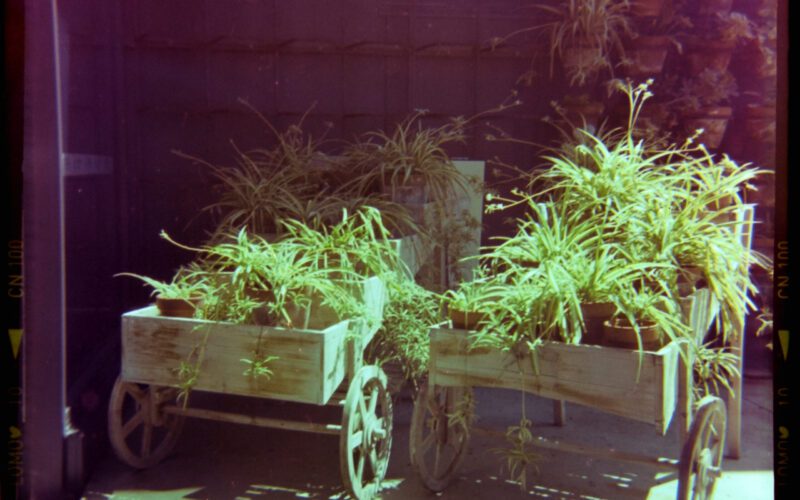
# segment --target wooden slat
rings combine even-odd
[[[671,344],[657,352],[645,352],[591,345],[568,345],[556,342],[546,342],[533,353],[539,371],[534,372],[530,356],[519,361],[510,353],[487,348],[471,349],[467,331],[433,327],[431,331],[431,345],[430,378],[433,384],[448,386],[475,386],[514,389],[519,389],[548,398],[568,401],[596,408],[617,415],[655,424],[663,434],[667,429],[676,405],[678,348]]]
[[[310,422],[297,421],[277,419],[203,409],[191,408],[183,408],[175,406],[164,407],[164,413],[180,415],[186,417],[195,418],[262,427],[325,434],[333,434],[338,435],[341,430],[341,425],[337,424],[325,424]]]

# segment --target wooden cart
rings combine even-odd
[[[356,499],[372,498],[386,472],[391,447],[392,405],[384,372],[377,366],[363,366],[363,352],[379,326],[366,327],[362,321],[355,327],[357,336],[347,332],[355,326],[344,321],[316,331],[223,323],[192,319],[163,317],[151,306],[124,314],[122,318],[122,371],[112,391],[108,414],[110,440],[117,456],[132,467],[143,468],[155,465],[172,450],[180,434],[184,418],[189,417],[340,436],[340,466],[343,484]],[[343,405],[341,424],[329,424],[284,420],[195,408],[176,402],[182,378],[178,374],[181,362],[191,358],[200,349],[204,349],[203,361],[191,390],[273,399],[318,405]],[[370,311],[381,318],[386,292],[379,278],[369,278],[364,284],[364,300]],[[276,358],[268,365],[273,374],[268,378],[243,375],[247,367],[241,360],[269,355]]]
[[[720,398],[709,396],[700,401],[693,412],[691,364],[684,362],[678,345],[671,343],[657,352],[643,352],[593,345],[570,345],[549,341],[525,357],[488,348],[470,348],[469,332],[439,326],[431,329],[430,359],[428,381],[421,388],[415,401],[410,432],[410,452],[412,464],[427,488],[441,492],[453,478],[466,452],[470,430],[464,426],[450,424],[449,419],[466,393],[477,387],[517,389],[556,400],[556,420],[563,424],[563,401],[570,401],[628,418],[653,424],[664,435],[678,407],[683,443],[680,460],[670,460],[611,450],[592,449],[586,446],[538,438],[534,444],[541,447],[575,452],[602,457],[679,468],[678,498],[708,498],[712,492],[715,480],[720,474],[726,431],[726,406]],[[697,338],[701,341],[711,322],[710,298],[707,290],[701,290],[685,304],[684,311],[689,317]],[[535,358],[537,370],[533,368],[531,357]]]

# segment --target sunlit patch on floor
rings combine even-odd
[[[246,493],[256,495],[264,495],[275,492],[293,493],[298,498],[312,498],[317,496],[316,494],[306,491],[294,488],[269,485],[254,484]]]
[[[628,477],[611,474],[603,474],[603,477],[610,480],[617,486],[621,488],[630,488],[633,480],[637,475],[627,473],[626,475],[633,477]]]
[[[714,500],[737,500],[745,498],[755,500],[772,500],[774,496],[774,474],[772,470],[734,471],[723,471],[722,480],[717,480],[713,496]],[[679,479],[675,478],[651,488],[648,493],[647,500],[675,499]]]
[[[116,491],[105,497],[111,500],[177,500],[186,498],[187,496],[202,490],[204,487],[189,487],[170,490],[124,490]]]
[[[393,479],[384,479],[381,483],[381,490],[394,489],[398,489],[401,484],[404,480],[403,478],[395,478]]]

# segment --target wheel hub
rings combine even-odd
[[[381,426],[379,420],[374,418],[371,414],[365,417],[362,445],[365,449],[371,448],[378,444],[382,440],[386,438],[387,434],[386,430]]]

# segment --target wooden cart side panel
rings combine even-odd
[[[323,331],[305,331],[246,325],[237,325],[188,319],[159,317],[154,307],[123,314],[123,330],[122,377],[126,380],[158,385],[180,386],[181,381],[177,372],[182,362],[193,363],[192,356],[199,354],[205,338],[202,363],[193,389],[220,393],[264,397],[319,404],[324,404],[327,396],[342,382],[344,374],[346,322],[338,323]],[[252,359],[257,356],[277,356],[268,366],[273,373],[270,378],[248,376],[244,374],[248,366],[242,359]]]
[[[643,352],[641,358],[637,351],[589,345],[569,345],[548,341],[536,351],[537,373],[529,357],[519,361],[510,353],[486,348],[470,349],[466,331],[434,328],[431,332],[431,365],[430,378],[434,384],[450,386],[464,385],[513,389],[524,388],[528,392],[548,398],[564,400],[592,407],[617,415],[655,424],[663,432],[668,425],[675,408],[677,384],[674,371],[677,360],[676,347],[668,346],[657,353]]]

